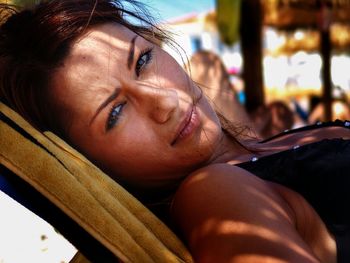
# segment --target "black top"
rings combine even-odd
[[[331,233],[335,236],[337,247],[337,262],[340,263],[350,262],[350,140],[336,139],[327,139],[301,146],[296,145],[288,150],[260,158],[253,158],[251,161],[238,164],[236,165],[265,180],[281,184],[299,193],[313,206],[328,228]],[[284,135],[301,131],[333,126],[340,126],[350,129],[350,121],[343,122],[338,120],[334,122],[321,123],[285,132],[260,143],[263,143]]]

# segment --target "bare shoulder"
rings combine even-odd
[[[181,185],[175,197],[175,201],[180,201],[184,198],[192,197],[193,198],[202,199],[205,201],[210,201],[204,199],[209,198],[213,195],[217,196],[217,191],[228,191],[233,194],[235,189],[248,182],[245,181],[255,181],[260,180],[256,177],[248,178],[247,175],[252,175],[244,170],[236,166],[231,165],[221,163],[223,164],[213,164],[200,169],[194,172],[186,178],[186,179]],[[202,192],[206,193],[199,196],[197,194]]]
[[[238,167],[225,164],[214,164],[196,171],[183,182],[175,196],[172,208],[173,218],[184,236],[196,262],[285,262],[317,262],[309,246],[305,243],[296,230],[295,225],[295,214],[284,199],[270,184],[263,181],[244,170]]]
[[[198,205],[201,207],[203,203],[207,204],[206,209],[208,209],[208,205],[214,204],[216,211],[219,205],[225,206],[229,205],[223,201],[229,201],[231,206],[242,199],[252,197],[259,199],[262,197],[260,191],[265,191],[264,196],[274,196],[276,199],[278,195],[277,192],[264,181],[245,170],[237,166],[222,163],[220,164],[213,164],[200,169],[189,175],[179,188],[174,199],[173,209],[176,213],[177,206],[184,206],[189,205],[193,208],[194,205]],[[238,202],[237,207],[242,206],[242,204]]]

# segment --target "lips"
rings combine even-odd
[[[182,120],[176,133],[175,139],[172,141],[171,146],[173,146],[180,141],[188,137],[192,134],[193,134],[196,129],[199,125],[200,124],[199,119],[198,113],[195,106],[193,106],[187,111],[186,116],[183,121]]]

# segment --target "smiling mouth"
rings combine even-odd
[[[188,114],[187,118],[183,121],[179,128],[176,136],[174,140],[172,141],[171,146],[173,146],[178,142],[190,136],[196,129],[199,125],[200,124],[197,110],[195,106],[192,106],[191,110]]]

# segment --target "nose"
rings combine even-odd
[[[128,99],[136,105],[137,110],[139,110],[142,114],[146,114],[152,119],[156,122],[161,124],[166,122],[171,119],[172,116],[179,105],[178,93],[173,89],[161,87],[148,83],[138,81],[127,85],[127,95]]]

